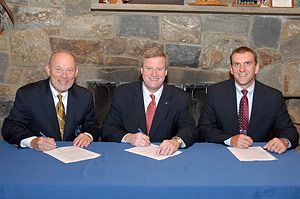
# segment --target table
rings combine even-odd
[[[252,162],[241,162],[223,145],[207,143],[197,143],[187,149],[183,149],[183,154],[160,161],[123,151],[133,146],[123,143],[117,143],[99,142],[93,143],[86,149],[102,154],[99,158],[73,163],[65,164],[42,152],[29,149],[19,149],[3,141],[0,144],[0,199],[13,198],[49,198],[53,199],[62,198],[137,198],[141,199],[152,198],[190,199],[197,198],[237,198],[241,199],[254,198],[270,198],[275,199],[300,198],[300,154],[292,149],[281,155],[273,154],[278,160],[274,161]],[[57,146],[67,146],[73,144],[70,142],[57,142]],[[254,143],[259,146],[265,143]]]

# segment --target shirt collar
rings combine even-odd
[[[252,94],[252,93],[254,90],[255,85],[255,81],[254,80],[253,84],[246,89],[248,92],[248,94]],[[236,91],[238,92],[242,95],[243,95],[241,91],[244,89],[242,88],[235,82]]]
[[[60,94],[61,94],[63,99],[67,96],[68,92],[69,91],[62,92],[64,93],[59,93],[52,85],[49,79],[49,83],[50,87],[53,97],[57,98],[57,95]]]
[[[150,97],[151,94],[154,94],[155,96],[155,101],[158,101],[162,93],[164,85],[157,91],[153,93],[152,93],[149,91],[148,90],[145,86],[143,82],[142,85],[142,87],[144,100],[149,97]]]

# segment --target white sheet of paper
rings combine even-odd
[[[43,152],[65,163],[68,163],[80,161],[90,159],[92,159],[100,156],[101,154],[96,153],[82,148],[72,146],[69,146],[65,147],[60,147],[49,151],[45,151]]]
[[[144,147],[134,147],[129,149],[125,149],[125,151],[126,151],[140,155],[144,156],[158,160],[161,160],[174,156],[178,155],[183,152],[180,151],[177,151],[171,155],[162,155],[156,156],[156,152],[158,147],[159,146],[152,144],[149,145]]]
[[[275,157],[266,151],[261,147],[259,146],[254,146],[256,147],[251,147],[244,149],[237,148],[231,147],[226,147],[241,161],[265,161],[278,160]]]

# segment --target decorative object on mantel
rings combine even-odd
[[[13,15],[11,11],[7,5],[4,0],[0,0],[0,4],[1,2],[0,7],[0,33],[4,31],[4,28],[2,22],[3,16],[5,12],[7,12],[9,17],[13,24],[14,24],[14,20]]]
[[[270,5],[271,7],[282,8],[293,8],[294,6],[294,0],[271,0]]]
[[[260,2],[265,2],[265,0],[236,0],[235,3],[232,4],[232,6],[248,7],[258,7],[262,6],[260,4]]]
[[[228,6],[228,5],[224,3],[223,4],[221,0],[195,0],[197,1],[193,3],[189,3],[189,5],[194,5],[209,6]]]

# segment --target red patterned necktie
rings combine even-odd
[[[240,131],[242,131],[242,129],[247,133],[248,126],[249,120],[249,110],[247,94],[248,91],[244,89],[241,92],[243,93],[243,97],[241,98],[239,108],[239,118],[238,116],[239,121],[239,125]],[[244,133],[243,132],[239,132],[242,133]]]
[[[146,115],[146,119],[147,131],[148,136],[150,131],[150,130],[153,119],[155,113],[156,107],[155,97],[152,93],[150,96],[152,99],[152,101],[150,103],[147,108]]]

